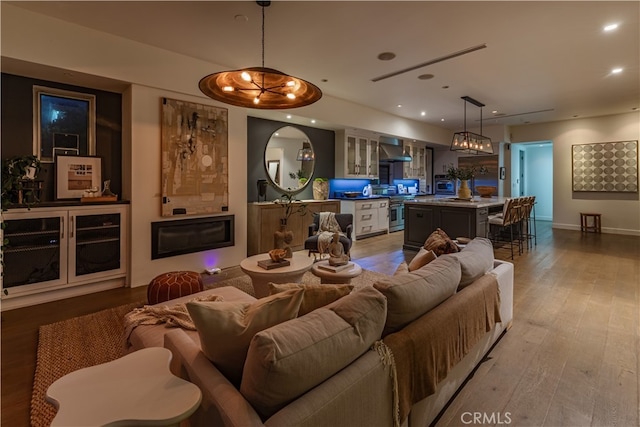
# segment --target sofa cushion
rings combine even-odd
[[[328,285],[326,284],[309,284],[289,283],[283,284],[269,283],[269,290],[271,295],[291,289],[304,289],[303,299],[298,312],[298,316],[302,316],[316,309],[324,306],[350,293],[355,286],[347,284]]]
[[[377,289],[384,294],[387,299],[387,318],[383,336],[400,329],[436,306],[455,293],[461,277],[460,263],[456,257],[440,257],[421,268],[407,274],[394,276],[380,280],[373,285]]]
[[[364,287],[306,315],[264,330],[256,334],[250,344],[244,369],[240,391],[262,417],[266,419],[293,400],[332,376],[366,352],[374,342],[380,338],[383,329],[386,310],[386,301],[383,295],[371,287]]]
[[[449,237],[446,232],[439,228],[438,228],[428,237],[423,246],[427,250],[431,250],[438,256],[449,253],[455,253],[459,251],[458,247]]]
[[[469,285],[492,269],[494,260],[493,246],[490,240],[482,237],[476,237],[466,245],[461,252],[447,255],[456,258],[460,261],[461,269],[461,278],[458,290],[459,290]]]
[[[409,272],[416,270],[426,265],[436,259],[437,257],[433,250],[428,250],[421,247],[419,251],[413,258],[408,265]]]
[[[253,336],[259,331],[296,317],[301,303],[304,291],[300,289],[294,289],[258,300],[254,303],[234,302],[187,302],[187,308],[197,329],[203,352],[229,380],[233,384],[239,386],[248,347]]]
[[[409,269],[408,265],[406,261],[404,261],[400,263],[394,273],[394,277],[396,275],[399,275],[409,273]]]

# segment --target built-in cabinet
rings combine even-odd
[[[343,200],[340,203],[340,208],[342,213],[349,213],[353,214],[353,232],[352,239],[356,240],[380,234],[388,233],[389,225],[389,199],[385,198],[380,199],[358,200],[353,201]]]
[[[117,205],[60,207],[50,208],[13,209],[3,213],[4,229],[2,233],[7,242],[2,254],[4,264],[2,286],[3,309],[27,305],[59,299],[60,291],[81,286],[100,284],[97,290],[124,286],[127,271],[126,258],[126,230],[128,205]],[[87,287],[86,292],[76,289],[76,295],[90,292]]]
[[[420,191],[429,194],[433,194],[433,149],[426,147],[426,144],[421,142],[409,142],[405,141],[404,146],[404,151],[410,153],[412,160],[403,164],[403,178],[408,179],[418,179]]]
[[[264,253],[274,249],[274,233],[280,229],[281,220],[285,209],[279,204],[271,202],[256,202],[248,204],[247,223],[247,250],[248,256]],[[313,214],[321,212],[340,212],[340,201],[336,200],[309,200],[311,201],[293,202],[295,206],[293,210],[295,213],[290,216],[287,221],[286,229],[293,232],[293,240],[289,246],[295,251],[304,249],[304,240],[308,237],[308,229],[313,220]],[[305,205],[303,212],[297,212],[300,205]]]
[[[379,174],[379,146],[377,140],[369,137],[348,134],[343,131],[338,131],[336,135],[335,153],[336,157],[335,170],[336,177],[341,178],[378,178]]]

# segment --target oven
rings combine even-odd
[[[391,196],[389,203],[389,232],[399,231],[404,229],[404,197],[395,197]]]
[[[435,195],[456,195],[456,186],[454,180],[450,179],[445,175],[434,175],[435,183]]]

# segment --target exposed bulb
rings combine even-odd
[[[260,100],[259,101],[259,97],[255,97],[253,100],[254,105],[255,104],[259,104]]]
[[[291,93],[289,93],[285,96],[289,99],[293,99],[292,100],[296,98],[295,94]]]
[[[250,74],[248,72],[244,71],[241,74],[241,78],[245,81],[250,82],[252,80]]]
[[[222,89],[223,91],[228,92],[233,92],[234,90],[234,88],[230,86],[224,86]]]
[[[291,87],[295,86],[295,82],[291,80],[292,81],[288,81],[286,84],[286,86]]]

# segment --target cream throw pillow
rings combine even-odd
[[[231,302],[187,302],[187,308],[199,334],[202,350],[206,356],[233,385],[239,386],[248,347],[253,336],[260,331],[296,317],[302,300],[304,291],[300,289],[294,289],[263,298],[253,303]]]
[[[404,262],[401,262],[394,273],[394,276],[409,273],[409,268],[407,263],[405,262],[407,261],[402,261]]]
[[[370,346],[380,338],[386,315],[386,301],[383,295],[371,287],[364,287],[306,315],[262,331],[256,334],[251,342],[244,369],[240,391],[261,416],[265,420],[292,401],[334,375],[369,350]]]
[[[476,237],[470,242],[466,246],[461,252],[449,255],[457,258],[460,262],[461,266],[461,278],[458,291],[469,285],[492,269],[494,260],[494,254],[492,242],[488,239],[480,237]]]
[[[323,284],[307,284],[291,283],[281,284],[269,283],[270,296],[291,289],[304,289],[304,294],[303,299],[298,312],[298,317],[306,314],[318,308],[325,306],[350,293],[353,289],[354,285],[344,284],[331,285]]]
[[[416,270],[426,265],[437,258],[436,254],[432,250],[428,250],[421,247],[419,251],[416,255],[410,262],[408,265],[409,272]]]

